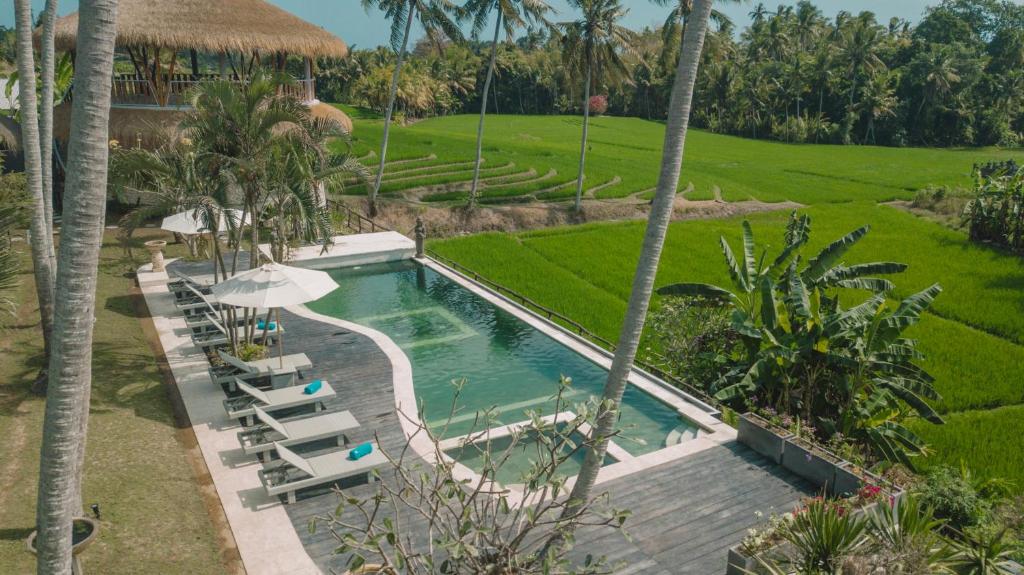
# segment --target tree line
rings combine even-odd
[[[830,20],[810,0],[768,11],[763,3],[751,7],[751,24],[740,31],[722,12],[714,12],[694,96],[693,125],[721,133],[794,142],[935,146],[1020,146],[1024,140],[1024,6],[1005,0],[946,0],[928,9],[917,24],[896,18],[882,23],[872,12],[840,12]],[[518,114],[577,114],[583,111],[584,74],[565,66],[565,33],[547,19],[559,19],[563,15],[545,14],[546,19],[527,20],[515,40],[503,33],[497,43],[488,103],[490,112]],[[399,114],[411,118],[480,111],[493,41],[474,33],[467,41],[427,37],[411,49],[397,83],[396,107]],[[591,84],[593,93],[607,96],[610,114],[665,120],[682,34],[689,18],[690,0],[658,0],[671,9],[663,26],[633,33],[615,49],[624,66],[623,74],[596,73]],[[389,83],[395,68],[395,51],[378,48],[354,51],[345,61],[321,61],[316,90],[326,100],[352,103],[382,111],[387,108]]]

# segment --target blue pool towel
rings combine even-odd
[[[303,393],[311,395],[314,394],[322,388],[322,381],[318,379],[305,386]]]
[[[359,459],[371,453],[373,448],[372,444],[370,442],[366,442],[359,445],[353,449],[349,453],[349,459],[354,461]]]
[[[264,320],[260,319],[257,324],[257,329],[262,330],[267,329],[272,331],[276,329],[276,322],[270,322],[269,324],[265,324]]]

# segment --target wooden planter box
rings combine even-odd
[[[831,493],[836,479],[836,470],[842,461],[834,458],[814,448],[809,444],[797,438],[786,439],[786,444],[783,450],[782,466],[797,475],[809,481],[819,488],[823,488]]]
[[[773,426],[765,420],[751,413],[747,413],[740,416],[737,440],[777,464],[782,463],[784,447],[787,439],[793,437],[791,433]]]

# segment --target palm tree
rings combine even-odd
[[[883,32],[872,19],[867,18],[862,15],[854,20],[849,29],[844,31],[841,36],[841,53],[848,65],[851,83],[849,95],[849,106],[853,108],[859,78],[864,72],[871,73],[886,66],[878,54]]]
[[[662,36],[664,48],[662,53],[663,63],[671,63],[673,67],[686,29],[687,22],[692,12],[693,6],[693,0],[652,0],[657,6],[673,6],[662,27]],[[710,18],[720,28],[724,26],[731,26],[732,22],[728,16],[717,10],[713,9]],[[732,2],[737,2],[741,0],[726,0]]]
[[[49,372],[52,378],[45,409],[37,506],[37,572],[42,575],[70,573],[71,569],[71,540],[72,518],[81,512],[80,489],[88,419],[92,356],[92,338],[99,257],[103,234],[107,187],[108,129],[115,38],[116,0],[82,0],[79,5],[76,66],[77,78],[71,123],[67,186],[62,235],[70,241],[61,241],[56,289],[56,318]],[[31,70],[26,70],[21,77],[29,77]]]
[[[496,63],[498,43],[501,32],[504,31],[507,40],[512,40],[516,30],[525,26],[536,23],[547,24],[545,16],[552,8],[543,0],[468,0],[463,9],[465,16],[473,19],[472,29],[475,36],[483,30],[492,11],[497,12],[489,62],[481,99],[481,106],[477,137],[474,174],[469,195],[469,206],[473,207],[477,199],[482,159],[482,143],[488,96]]]
[[[283,261],[288,246],[294,240],[328,246],[334,237],[331,215],[325,196],[327,189],[343,186],[345,181],[351,178],[364,183],[368,180],[367,170],[351,153],[351,135],[336,121],[329,119],[317,119],[311,122],[306,131],[290,133],[287,139],[272,151],[272,163],[275,167],[270,173],[267,197],[262,208],[261,221],[267,221],[275,236],[272,243],[275,260]],[[327,142],[342,143],[346,148],[345,153],[337,154],[328,150]]]
[[[581,210],[590,113],[590,98],[595,72],[607,74],[611,78],[626,78],[628,73],[627,67],[620,55],[621,51],[630,49],[633,33],[617,23],[629,12],[618,0],[569,0],[568,4],[582,12],[581,19],[557,24],[562,37],[564,62],[567,68],[582,72],[584,76],[583,125],[575,201],[575,211]]]
[[[15,0],[15,22],[17,41],[17,52],[16,56],[20,86],[19,94],[23,151],[27,185],[35,204],[30,223],[31,248],[35,280],[44,344],[44,358],[49,358],[52,348],[52,337],[54,317],[54,295],[55,273],[51,257],[53,237],[47,223],[43,184],[42,164],[35,83],[36,79],[32,40],[31,3],[27,0]],[[32,389],[39,391],[46,389],[47,373],[44,366]]]
[[[53,238],[53,161],[52,157],[53,147],[53,114],[56,67],[54,41],[54,29],[57,7],[57,0],[47,0],[42,17],[42,28],[40,58],[40,70],[41,82],[39,128],[44,208],[48,235]],[[51,240],[49,247],[49,255],[54,274],[56,272],[56,254]]]
[[[895,75],[891,72],[883,70],[869,78],[864,86],[861,98],[854,108],[855,112],[862,116],[867,115],[867,125],[863,143],[877,143],[875,139],[875,122],[880,119],[895,116],[899,98],[896,97],[894,83],[896,79]]]
[[[755,7],[748,15],[751,19],[754,24],[758,24],[762,23],[765,19],[768,13],[768,11],[763,2],[759,2]]]
[[[296,98],[279,94],[278,81],[258,71],[243,85],[225,81],[203,82],[192,96],[193,110],[181,123],[199,153],[210,158],[210,178],[228,178],[229,185],[241,191],[243,221],[250,223],[250,270],[259,265],[259,239],[272,192],[278,192],[283,172],[300,179],[290,184],[302,188],[306,207],[299,213],[308,219],[301,224],[320,231],[315,238],[303,235],[304,239],[329,241],[329,218],[325,218],[326,200],[322,185],[365,174],[350,154],[336,156],[327,150],[327,140],[345,135],[337,123],[314,119],[306,106]],[[235,274],[242,242],[242,226],[237,226],[233,241],[234,251],[230,266],[231,274]],[[250,342],[255,334],[256,319],[246,311],[247,326],[244,338]]]
[[[279,95],[278,91],[279,81],[258,70],[245,84],[240,85],[227,81],[202,82],[192,96],[193,111],[181,122],[185,132],[201,154],[208,154],[215,163],[212,173],[217,176],[227,175],[233,179],[242,195],[243,220],[250,221],[250,270],[259,265],[259,251],[260,208],[267,192],[266,184],[273,168],[271,152],[288,133],[307,129],[310,121],[309,110],[298,99]],[[231,265],[231,274],[236,272],[239,251],[242,244],[242,231],[240,227],[234,242],[235,250]]]
[[[457,10],[450,0],[361,0],[364,9],[368,10],[373,7],[380,9],[391,22],[391,45],[397,56],[392,76],[385,115],[378,169],[374,184],[369,190],[368,207],[370,218],[377,215],[377,197],[383,180],[391,124],[400,75],[404,63],[413,22],[418,18],[428,36],[439,48],[442,44],[443,38],[460,39],[462,34],[459,28],[449,15]]]
[[[588,451],[563,513],[572,514],[581,503],[589,500],[606,452],[609,437],[614,433],[622,398],[638,347],[652,293],[660,256],[672,214],[681,170],[695,83],[712,4],[712,0],[694,0],[694,7],[677,70],[668,116],[659,181],[651,209],[626,314],[604,390],[592,437],[598,439]]]

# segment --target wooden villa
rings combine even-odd
[[[110,117],[110,137],[125,145],[155,146],[177,135],[179,122],[188,109],[186,94],[197,83],[213,79],[227,79],[242,83],[258,66],[290,75],[295,81],[281,87],[307,104],[315,115],[334,117],[351,131],[351,121],[342,111],[317,101],[313,68],[318,57],[343,58],[349,53],[346,44],[331,33],[263,0],[121,0],[118,9],[115,73],[112,85],[112,107]],[[57,20],[55,28],[55,46],[58,51],[75,52],[79,14],[73,13]],[[55,111],[55,137],[66,144],[69,130],[72,89]]]

